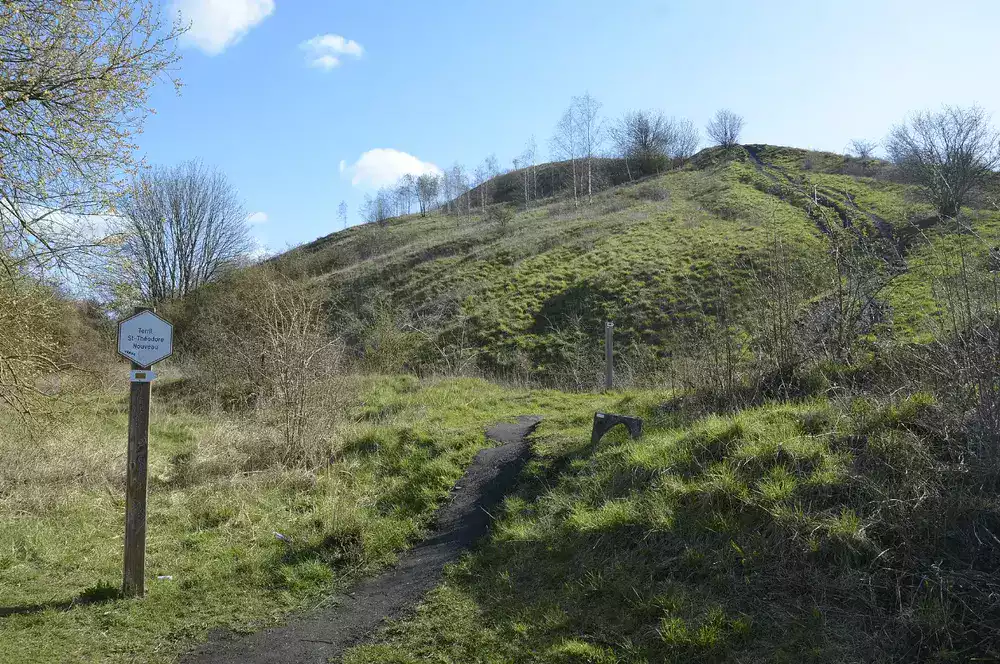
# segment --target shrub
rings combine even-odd
[[[68,367],[67,363],[61,358],[58,329],[59,314],[64,312],[64,308],[51,290],[22,275],[15,273],[0,278],[0,403],[23,415],[30,414],[43,395],[35,383],[40,376]]]
[[[233,275],[195,322],[186,341],[189,356],[194,362],[196,384],[228,408],[255,409],[266,418],[274,419],[282,433],[286,456],[309,464],[320,460],[308,458],[305,443],[311,426],[328,414],[337,412],[336,400],[343,395],[329,388],[329,381],[341,375],[344,356],[342,343],[328,334],[323,301],[303,284],[290,281],[266,268],[257,268]]]
[[[490,223],[496,225],[501,233],[506,233],[509,225],[515,216],[515,212],[512,206],[505,204],[497,204],[487,209],[486,214],[486,220]]]

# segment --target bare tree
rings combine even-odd
[[[471,206],[468,177],[464,166],[456,162],[449,170],[449,175],[453,189],[453,194],[455,198],[456,212],[461,213],[463,201],[465,206],[468,215],[471,216]]]
[[[224,296],[216,297],[187,331],[193,339],[191,348],[198,361],[193,377],[200,389],[224,398],[228,406],[266,408],[279,426],[283,444],[269,445],[265,458],[281,463],[317,467],[329,460],[330,448],[318,430],[342,402],[336,388],[344,346],[328,335],[327,316],[322,295],[306,283],[288,278],[265,265],[232,275],[223,285]]]
[[[406,214],[407,204],[407,195],[397,181],[397,184],[389,189],[389,198],[393,216],[401,216]]]
[[[133,142],[148,116],[148,91],[156,80],[169,77],[176,61],[175,44],[183,29],[176,25],[168,30],[159,20],[159,4],[153,0],[105,0],[101,2],[22,0],[0,6],[0,243],[0,264],[9,278],[21,265],[57,264],[91,242],[80,234],[80,215],[105,214],[136,170]]]
[[[386,186],[379,189],[376,195],[376,199],[378,213],[378,217],[375,221],[384,227],[390,219],[396,216],[396,210],[395,189],[390,186]]]
[[[632,169],[635,165],[642,174],[658,172],[664,165],[672,146],[676,141],[676,129],[673,123],[664,116],[661,111],[629,111],[611,128],[610,133],[617,155],[624,159],[630,181],[635,178]]]
[[[874,141],[870,141],[865,139],[854,139],[850,142],[849,149],[851,155],[861,160],[868,160],[872,158],[878,147],[878,143]]]
[[[412,202],[416,197],[416,178],[411,174],[405,174],[399,180],[397,184],[397,195],[404,204],[405,208],[405,214],[410,214]]]
[[[721,147],[728,148],[738,145],[741,133],[745,123],[743,117],[727,109],[720,109],[706,127],[706,132],[710,139]]]
[[[486,183],[487,189],[487,202],[492,201],[493,193],[496,184],[494,181],[501,173],[500,163],[495,154],[490,154],[484,162],[487,179]]]
[[[537,199],[537,196],[536,143],[533,135],[527,143],[523,152],[517,157],[513,161],[515,171],[519,171],[523,187],[523,199],[526,210],[529,207],[533,189]]]
[[[383,227],[392,218],[394,211],[395,188],[387,187],[383,187],[378,190],[374,197],[367,193],[361,208],[361,215],[363,220],[367,223],[375,223]]]
[[[480,164],[475,170],[473,176],[473,189],[478,189],[481,204],[480,208],[483,213],[485,210],[485,184],[488,178],[484,164]]]
[[[379,219],[377,200],[378,199],[370,194],[366,194],[359,210],[359,215],[364,223],[376,223]]]
[[[342,221],[344,229],[348,228],[347,227],[348,217],[348,206],[346,201],[342,200],[338,207],[338,218]]]
[[[537,156],[538,158],[537,143],[533,134],[527,144],[522,157],[530,159],[532,186],[532,198],[537,200],[538,196],[538,187]]]
[[[519,179],[523,182],[523,187],[522,192],[525,209],[527,209],[529,202],[529,193],[528,186],[530,179],[530,170],[527,166],[528,162],[523,155],[513,158],[513,171],[518,174]]]
[[[578,132],[581,156],[586,159],[587,186],[588,200],[592,200],[593,188],[593,158],[600,149],[604,139],[604,126],[599,114],[602,104],[588,93],[573,99],[573,104],[576,108],[575,117],[579,125]]]
[[[475,172],[475,178],[480,195],[481,211],[485,211],[487,205],[492,199],[492,195],[491,190],[494,184],[493,179],[499,175],[500,168],[499,163],[495,155],[491,154],[478,166]]]
[[[423,217],[427,213],[437,199],[440,187],[440,180],[438,176],[434,174],[423,174],[418,177],[416,181],[417,194],[420,206],[420,212]]]
[[[322,464],[330,456],[317,455],[307,441],[309,426],[322,413],[323,395],[318,394],[323,377],[335,375],[342,356],[339,345],[325,334],[325,318],[321,299],[298,284],[287,284],[277,281],[258,296],[259,305],[248,309],[245,314],[254,318],[251,324],[259,334],[262,347],[262,373],[266,380],[264,387],[266,397],[276,409],[284,438],[286,463],[297,462],[313,467]]]
[[[119,205],[116,229],[122,242],[111,267],[139,286],[140,293],[147,301],[156,302],[185,295],[220,276],[228,269],[245,259],[252,247],[245,209],[234,187],[220,171],[208,168],[195,160],[170,168],[158,168],[137,177]]]
[[[908,121],[893,128],[885,144],[889,157],[901,170],[918,184],[929,201],[936,206],[941,216],[952,217],[957,215],[972,190],[983,184],[1000,164],[1000,137],[990,123],[990,119],[984,110],[976,106],[965,108],[946,105],[940,112],[925,111],[913,114]]]
[[[686,159],[692,156],[696,153],[701,141],[700,133],[692,121],[687,119],[680,119],[682,120],[672,121],[674,128],[674,140],[669,151],[672,158]]]
[[[574,102],[564,113],[557,125],[550,143],[552,152],[555,160],[567,161],[571,162],[571,172],[573,183],[574,204],[579,205],[578,195],[577,160],[581,152],[581,141],[579,133],[579,122],[577,118],[577,108]]]
[[[440,179],[440,192],[444,199],[444,205],[448,214],[452,213],[452,204],[453,200],[456,196],[456,187],[452,177],[452,172],[447,169],[442,172]]]

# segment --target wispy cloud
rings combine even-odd
[[[251,29],[273,13],[275,6],[274,0],[173,0],[170,8],[181,13],[183,20],[191,22],[190,30],[182,37],[182,45],[195,47],[210,55],[218,55],[230,46],[236,43]]]
[[[357,42],[335,34],[319,35],[301,43],[299,48],[306,52],[307,63],[311,66],[325,70],[330,70],[340,66],[343,55],[359,59],[364,53],[363,47]]]
[[[402,176],[408,174],[416,176],[429,173],[438,175],[443,171],[433,163],[423,161],[412,155],[395,149],[377,148],[363,153],[355,163],[348,166],[342,160],[340,167],[341,176],[350,178],[352,185],[367,188],[376,188],[393,184]]]
[[[264,211],[259,211],[251,214],[247,217],[247,222],[251,225],[258,225],[266,223],[268,220],[268,216]]]

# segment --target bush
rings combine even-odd
[[[506,233],[509,225],[515,216],[515,212],[512,206],[505,204],[499,204],[488,208],[486,212],[486,221],[497,226],[501,233]]]
[[[30,415],[44,395],[37,385],[38,378],[45,374],[67,368],[69,364],[62,357],[59,329],[60,314],[65,313],[65,307],[51,290],[24,276],[15,274],[0,277],[0,403],[23,415]]]
[[[328,334],[323,302],[303,284],[291,281],[264,267],[235,274],[216,292],[188,331],[185,343],[188,357],[193,363],[195,387],[210,395],[221,407],[238,410],[255,410],[264,419],[273,420],[282,434],[286,457],[309,465],[322,462],[309,454],[306,439],[316,432],[310,430],[327,416],[338,412],[337,402],[344,396],[337,389],[330,390],[330,382],[343,375],[344,354],[342,343]]]

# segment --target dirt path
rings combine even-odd
[[[524,416],[515,424],[498,424],[486,432],[487,437],[502,445],[480,451],[453,491],[451,501],[437,512],[434,529],[430,537],[402,554],[396,566],[375,577],[361,582],[343,596],[336,597],[335,605],[294,619],[284,626],[245,636],[225,632],[213,634],[208,642],[181,660],[188,664],[318,664],[340,657],[347,648],[360,642],[386,618],[400,616],[440,582],[444,565],[457,559],[461,552],[486,533],[491,518],[489,513],[511,488],[530,451],[526,438],[541,418]]]

